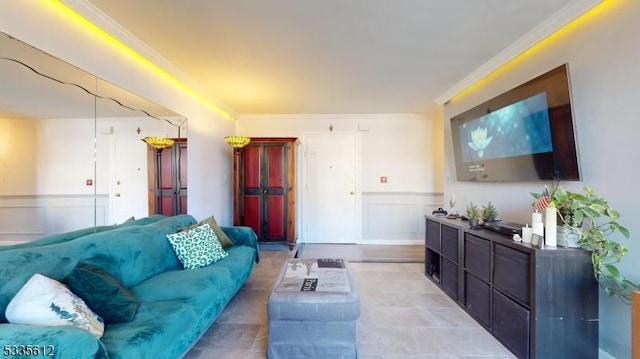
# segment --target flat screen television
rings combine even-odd
[[[450,119],[457,180],[461,181],[510,182],[525,181],[554,180],[580,181],[578,154],[574,130],[568,71],[568,65],[564,64],[488,101]]]

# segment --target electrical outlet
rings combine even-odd
[[[380,183],[384,183],[383,184],[387,183],[387,180],[388,182],[387,176],[381,176],[380,179]]]

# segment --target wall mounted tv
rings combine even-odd
[[[564,64],[484,103],[450,119],[454,151],[457,181],[511,182],[520,181],[558,180],[580,181],[580,175],[577,149],[574,130],[568,72],[568,65]]]

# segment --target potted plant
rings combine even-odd
[[[469,222],[469,224],[472,229],[476,229],[480,228],[479,223],[480,213],[481,213],[479,208],[472,202],[471,202],[467,205],[466,209],[466,213],[465,214]]]
[[[618,212],[610,207],[606,200],[596,195],[591,187],[583,187],[581,192],[572,192],[556,187],[549,195],[549,205],[556,207],[559,219],[558,223],[566,226],[577,235],[579,247],[591,252],[594,275],[600,286],[608,297],[614,295],[629,303],[631,290],[636,290],[640,288],[638,284],[634,283],[628,279],[618,270],[617,265],[628,251],[623,245],[611,237],[617,233],[628,239],[630,234],[627,228],[618,223],[620,216]]]
[[[481,215],[487,223],[488,222],[495,222],[497,218],[498,214],[496,207],[489,201],[487,205],[482,207],[482,210]]]

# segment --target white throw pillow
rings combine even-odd
[[[75,326],[86,330],[98,338],[101,338],[104,332],[104,324],[102,318],[91,311],[84,301],[74,294],[65,286],[57,281],[37,273],[36,272],[18,292],[7,306],[5,315],[9,323],[31,325],[64,326]]]

